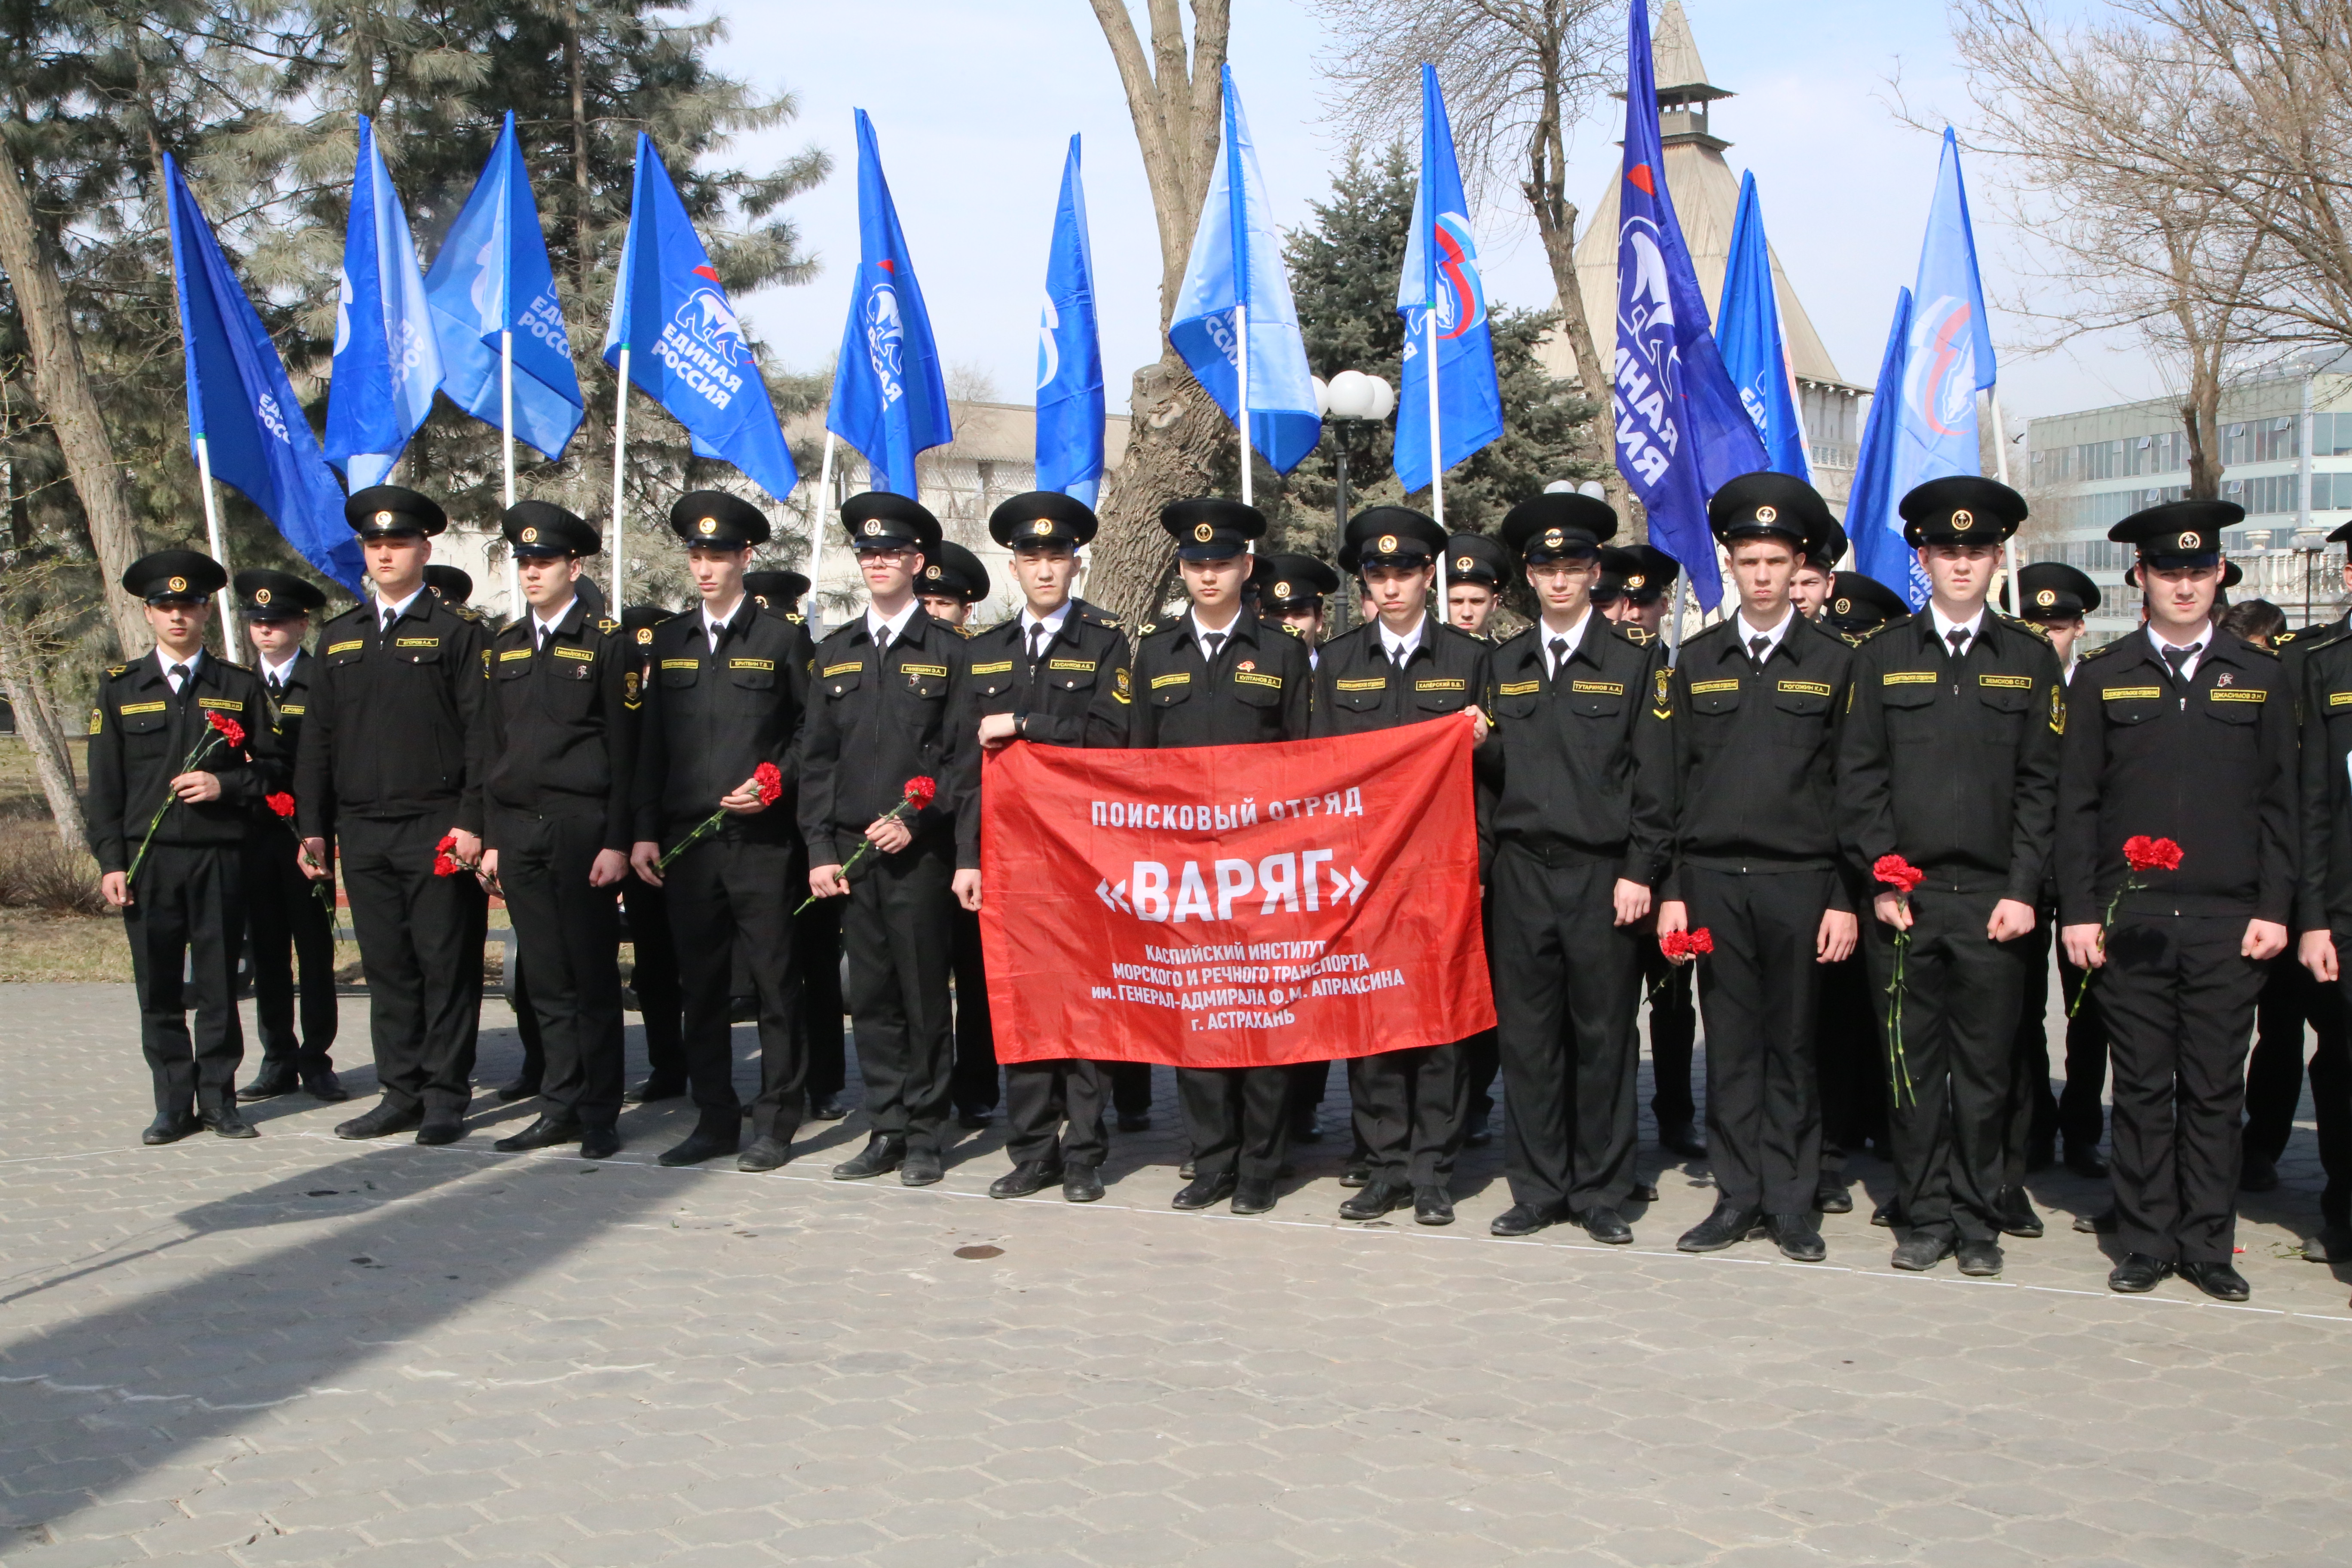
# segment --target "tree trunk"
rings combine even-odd
[[[1579,384],[1585,395],[1600,403],[1601,414],[1578,430],[1573,449],[1579,459],[1600,468],[1606,500],[1627,519],[1634,540],[1646,539],[1646,520],[1613,460],[1612,376],[1596,349],[1576,272],[1573,253],[1579,208],[1566,197],[1564,144],[1559,133],[1559,94],[1547,85],[1545,113],[1530,139],[1528,178],[1521,187],[1535,216],[1555,284],[1562,331],[1576,360]]]
[[[44,682],[29,658],[15,647],[5,604],[0,604],[0,691],[5,691],[31,754],[61,843],[70,856],[89,854],[87,832],[75,785],[69,751]]]
[[[142,654],[153,640],[140,605],[119,587],[121,577],[141,552],[138,532],[122,474],[83,361],[51,248],[44,243],[13,153],[0,138],[0,266],[11,281],[29,350],[35,394],[51,425],[85,512],[92,544],[104,577],[103,598],[124,657]]]
[[[1171,501],[1209,493],[1234,439],[1231,423],[1171,349],[1157,362],[1137,372],[1132,383],[1130,436],[1121,465],[1109,475],[1086,596],[1133,628],[1157,615],[1159,592],[1173,557],[1174,542],[1159,525],[1160,511]]]

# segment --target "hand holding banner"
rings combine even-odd
[[[1073,1057],[1215,1068],[1318,1061],[1462,1039],[1496,1022],[1480,929],[1478,868],[1466,723],[1424,723],[1366,735],[1254,746],[1116,751],[1014,744],[985,760],[982,783],[983,942],[999,1060],[1012,1062]]]

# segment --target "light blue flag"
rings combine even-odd
[[[1052,240],[1040,325],[1034,447],[1037,489],[1066,493],[1091,507],[1096,501],[1104,464],[1105,395],[1087,217],[1080,171],[1080,137],[1071,136]]]
[[[1915,288],[1890,490],[1893,502],[1926,480],[1952,475],[1982,473],[1977,409],[1977,394],[1996,384],[1996,369],[1955,134],[1946,129],[1937,187]],[[1926,602],[1930,587],[1914,558],[1906,595],[1915,608]],[[1900,524],[1890,509],[1887,519],[1899,542]]]
[[[381,483],[428,415],[444,374],[411,232],[367,117],[360,116],[358,152],[341,269],[324,450],[354,490]]]
[[[1754,175],[1750,171],[1743,175],[1716,335],[1725,367],[1762,440],[1769,468],[1811,482],[1805,436],[1794,398],[1780,325],[1769,253]]]
[[[501,425],[501,333],[513,333],[513,434],[551,459],[559,458],[583,417],[583,405],[538,214],[510,110],[482,174],[442,244],[425,284],[444,365],[443,389],[465,412],[496,427]]]
[[[173,157],[164,157],[174,288],[185,353],[185,381],[192,456],[201,442],[213,476],[241,491],[275,523],[290,546],[320,573],[359,595],[363,582],[359,541],[342,520],[343,495],[289,384],[280,355],[230,268]]]
[[[1913,295],[1907,288],[1899,290],[1873,399],[1862,436],[1843,525],[1853,548],[1853,569],[1908,596],[1915,574],[1920,574],[1915,551],[1904,542],[1895,504],[1900,494],[1893,489],[1895,450],[1912,321]]]
[[[1279,473],[1289,473],[1320,443],[1321,425],[1292,293],[1280,259],[1279,239],[1229,64],[1223,68],[1223,144],[1203,205],[1169,332],[1170,342],[1229,418],[1240,423],[1240,345],[1234,329],[1236,307],[1246,309],[1249,445]]]
[[[1722,363],[1664,174],[1646,0],[1633,0],[1630,14],[1626,126],[1621,171],[1617,321],[1612,398],[1618,466],[1648,513],[1651,542],[1681,563],[1703,608],[1713,609],[1721,599],[1721,582],[1706,507],[1713,492],[1730,479],[1767,468],[1764,447]]]
[[[837,362],[826,426],[866,458],[872,489],[918,496],[916,457],[923,450],[953,441],[953,434],[941,366],[919,286],[884,173],[871,121],[863,109],[855,110],[859,151],[859,212],[861,252]]]
[[[1443,468],[1451,469],[1503,435],[1503,416],[1485,296],[1449,122],[1433,66],[1424,64],[1421,171],[1396,306],[1406,328],[1393,460],[1394,470],[1408,494],[1431,487],[1429,314],[1436,311],[1437,416]]]
[[[771,399],[730,302],[649,136],[641,132],[637,142],[631,211],[602,358],[617,369],[625,347],[630,352],[629,378],[688,428],[694,455],[728,461],[781,502],[797,484],[798,474]]]

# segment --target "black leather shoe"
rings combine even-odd
[[[1892,1228],[1901,1222],[1900,1197],[1891,1197],[1885,1202],[1876,1205],[1872,1214],[1870,1223],[1875,1227]]]
[[[1698,1253],[1723,1250],[1748,1237],[1762,1222],[1759,1211],[1738,1205],[1728,1198],[1719,1198],[1710,1215],[1684,1234],[1676,1243],[1678,1251]]]
[[[1408,1205],[1412,1201],[1410,1188],[1383,1179],[1371,1182],[1339,1205],[1339,1214],[1344,1220],[1363,1221],[1377,1219],[1392,1211]]]
[[[1573,1215],[1574,1219],[1594,1241],[1609,1245],[1630,1245],[1634,1239],[1633,1229],[1615,1207],[1604,1205],[1595,1205]]]
[[[687,1139],[656,1156],[656,1163],[662,1166],[674,1168],[698,1164],[709,1160],[737,1153],[740,1146],[740,1134],[732,1126],[724,1131],[709,1130],[698,1126]]]
[[[580,1141],[583,1129],[577,1118],[572,1114],[551,1111],[542,1114],[520,1131],[497,1141],[492,1147],[500,1152],[521,1152],[575,1143]]]
[[[772,1136],[761,1136],[755,1139],[738,1157],[737,1169],[751,1173],[764,1173],[777,1169],[788,1163],[792,1155],[788,1141]]]
[[[1237,1182],[1234,1173],[1228,1172],[1219,1175],[1194,1178],[1173,1197],[1172,1206],[1181,1210],[1204,1210],[1231,1196],[1236,1191]]]
[[[353,1141],[373,1139],[413,1130],[420,1126],[423,1121],[422,1106],[396,1109],[387,1101],[381,1101],[374,1109],[357,1118],[337,1125],[333,1131],[338,1138]]]
[[[1427,1226],[1444,1226],[1453,1224],[1455,1215],[1451,1194],[1442,1185],[1429,1184],[1413,1188],[1413,1207],[1415,1223]]]
[[[1516,1203],[1490,1222],[1490,1234],[1499,1237],[1517,1238],[1533,1235],[1554,1224],[1558,1216],[1553,1212],[1535,1205]]]
[[[1060,1182],[1065,1174],[1058,1163],[1043,1160],[1019,1162],[1009,1173],[992,1183],[987,1194],[995,1200],[1027,1197]]]
[[[2174,1266],[2168,1261],[2146,1254],[2135,1252],[2126,1255],[2111,1272],[2107,1281],[2111,1290],[2120,1293],[2147,1293],[2174,1271]]]
[[[1372,1181],[1369,1162],[1351,1160],[1343,1169],[1339,1181],[1340,1185],[1346,1188],[1356,1189],[1367,1186]]]
[[[467,1131],[460,1116],[426,1116],[419,1124],[415,1141],[422,1146],[445,1146],[460,1141]]]
[[[1237,1181],[1231,1205],[1231,1212],[1236,1215],[1255,1215],[1270,1212],[1276,1206],[1273,1180],[1261,1178]]]
[[[626,1090],[622,1097],[625,1103],[636,1104],[653,1103],[682,1097],[688,1090],[687,1081],[679,1079],[672,1079],[654,1075]]]
[[[2067,1148],[2063,1163],[2068,1170],[2079,1175],[2093,1179],[2104,1178],[2109,1174],[2108,1162],[2100,1155],[2095,1145],[2071,1145]]]
[[[915,1187],[934,1184],[943,1179],[944,1170],[941,1156],[936,1150],[909,1149],[903,1157],[898,1173],[902,1185]]]
[[[341,1083],[338,1075],[330,1068],[320,1068],[302,1074],[301,1088],[314,1099],[324,1103],[341,1103],[351,1100],[353,1096]]]
[[[251,1140],[258,1137],[258,1131],[244,1120],[232,1101],[222,1106],[218,1110],[207,1113],[199,1112],[199,1123],[218,1137],[234,1140]]]
[[[2029,1194],[2021,1187],[2003,1188],[1995,1200],[1995,1216],[2002,1232],[2012,1237],[2030,1239],[2040,1238],[2045,1234],[2045,1223],[2032,1206]]]
[[[1821,1261],[1826,1258],[1826,1246],[1821,1235],[1817,1216],[1809,1213],[1795,1215],[1767,1215],[1766,1227],[1783,1256],[1797,1261]]]
[[[539,1078],[519,1077],[494,1089],[494,1095],[500,1102],[510,1103],[539,1095],[541,1091],[542,1082]]]
[[[1068,1203],[1089,1203],[1099,1200],[1104,1194],[1105,1189],[1097,1169],[1090,1165],[1071,1164],[1065,1169],[1062,1180],[1063,1194]]]
[[[903,1138],[877,1133],[871,1136],[866,1149],[856,1155],[833,1168],[832,1177],[840,1180],[856,1180],[880,1175],[899,1168],[906,1159],[907,1148]]]
[[[1914,1231],[1894,1248],[1890,1262],[1895,1268],[1915,1272],[1930,1271],[1945,1258],[1952,1256],[1958,1249],[1957,1237],[1947,1234],[1923,1229]]]
[[[201,1124],[192,1113],[168,1113],[160,1115],[141,1133],[142,1145],[158,1146],[177,1142],[200,1130]]]
[[[2243,1193],[2261,1194],[2274,1191],[2280,1185],[2280,1178],[2274,1162],[2251,1151],[2242,1153],[2240,1189]]]
[[[2248,1281],[2231,1264],[2226,1262],[2210,1263],[2181,1262],[2177,1268],[2178,1274],[2210,1297],[2227,1302],[2242,1302],[2250,1300],[2251,1290]]]
[[[1827,1214],[1844,1214],[1852,1212],[1853,1205],[1852,1197],[1842,1178],[1833,1173],[1825,1172],[1820,1174],[1817,1184],[1817,1206],[1820,1212]]]
[[[1117,1121],[1118,1131],[1124,1132],[1138,1132],[1150,1131],[1152,1123],[1149,1113],[1123,1113],[1118,1114]]]
[[[1989,1239],[1961,1241],[1958,1249],[1958,1268],[1962,1275],[1978,1278],[1997,1277],[2002,1270],[2004,1260],[2001,1247]]]
[[[2111,1205],[2095,1213],[2079,1215],[2072,1222],[2072,1228],[2075,1233],[2108,1235],[2116,1234],[2118,1228],[2116,1210]]]
[[[1680,1121],[1661,1126],[1659,1139],[1660,1146],[1669,1152],[1688,1159],[1704,1159],[1707,1153],[1706,1145],[1691,1122]]]
[[[580,1137],[579,1156],[586,1160],[603,1160],[616,1154],[623,1146],[615,1126],[609,1125],[583,1127]]]
[[[2302,1256],[2306,1261],[2330,1265],[2352,1261],[2352,1229],[2329,1225],[2326,1226],[2303,1244]]]
[[[836,1096],[831,1094],[818,1095],[814,1093],[810,1096],[808,1113],[810,1119],[815,1121],[838,1121],[846,1116],[846,1109]]]
[[[300,1082],[299,1075],[290,1064],[265,1064],[261,1070],[248,1085],[237,1091],[237,1098],[245,1102],[278,1097],[294,1091]]]

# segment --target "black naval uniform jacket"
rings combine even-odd
[[[1839,815],[1850,863],[1865,870],[1885,855],[1900,854],[1937,887],[2039,904],[2055,829],[2062,737],[2066,724],[2065,687],[2053,648],[2031,626],[1987,611],[1961,659],[1954,660],[1928,612],[1892,623],[1860,642],[1855,655],[1853,697],[1841,737]]]
[[[2297,772],[2294,705],[2279,657],[2213,627],[2185,692],[2176,686],[2145,630],[2137,630],[2081,660],[2070,687],[2056,839],[2061,924],[2095,924],[2127,876],[2122,844],[2133,835],[2173,838],[2185,852],[2179,870],[2150,874],[2151,886],[2124,898],[2117,913],[2231,916],[2287,923],[2293,915]]]
[[[1060,627],[1033,663],[1021,615],[970,637],[962,715],[955,721],[960,744],[975,745],[980,720],[990,715],[1011,714],[1021,720],[1021,738],[1045,744],[1082,747],[1088,740],[1088,720],[1099,690],[1109,689],[1123,663],[1126,647],[1118,619],[1076,597],[1069,602]],[[977,795],[958,816],[958,835],[975,864],[981,823]]]
[[[1496,846],[1507,837],[1550,864],[1568,858],[1616,862],[1618,878],[1654,888],[1668,869],[1674,828],[1674,743],[1664,686],[1667,672],[1661,647],[1608,622],[1596,607],[1556,679],[1548,673],[1541,623],[1507,640],[1491,654],[1494,733],[1474,755],[1483,864],[1490,865]]]
[[[485,699],[488,635],[481,624],[424,589],[388,631],[380,629],[378,607],[368,601],[325,623],[295,764],[298,823],[304,837],[331,837],[339,816],[389,819],[425,816],[446,818],[450,826],[478,834],[482,826],[479,710]]]
[[[1360,734],[1444,717],[1488,703],[1490,645],[1424,614],[1418,642],[1401,673],[1390,661],[1377,620],[1367,622],[1322,645],[1314,662],[1309,733],[1315,737]]]
[[[1278,742],[1308,738],[1313,674],[1306,644],[1244,605],[1230,626],[1213,663],[1204,659],[1191,609],[1168,624],[1145,626],[1129,664],[1116,675],[1109,689],[1098,693],[1092,722],[1097,726],[1096,744],[1150,749]]]
[[[258,662],[253,667],[256,679],[262,689],[263,710],[277,741],[287,784],[291,786],[301,731],[320,670],[319,661],[310,651],[299,647],[281,679],[281,690],[270,693],[266,674]],[[266,828],[280,820],[263,804],[257,803],[252,815]]]
[[[672,844],[719,808],[719,802],[751,778],[761,763],[773,763],[782,775],[784,794],[764,812],[730,816],[719,834],[755,843],[790,843],[795,831],[794,788],[804,791],[798,742],[807,719],[812,649],[805,626],[764,611],[747,595],[731,616],[714,651],[699,605],[653,626],[650,648],[633,658],[616,650],[616,658],[650,667],[650,677],[640,688],[635,753],[635,840]]]
[[[2338,637],[2307,651],[2302,659],[2301,787],[2299,880],[2295,925],[2302,930],[2352,930],[2352,773],[2347,773],[2352,755],[2352,638]]]
[[[1851,913],[1854,889],[1839,846],[1834,787],[1838,734],[1848,701],[1857,651],[1836,635],[1797,614],[1760,671],[1739,637],[1737,614],[1688,637],[1668,683],[1678,794],[1675,863],[1726,873],[1837,869],[1829,908]],[[1679,899],[1672,869],[1663,899]]]
[[[280,743],[269,722],[261,680],[249,669],[205,653],[175,696],[156,652],[152,653],[106,670],[89,725],[88,825],[101,872],[126,871],[157,809],[168,797],[168,785],[209,729],[209,714],[236,722],[246,732],[244,747],[215,742],[196,769],[218,776],[222,793],[219,800],[194,804],[175,801],[164,813],[152,842],[184,847],[240,847],[265,796],[282,788],[286,773]]]
[[[977,737],[962,731],[960,721],[970,643],[957,629],[916,605],[901,631],[878,656],[864,612],[829,635],[818,647],[803,750],[799,822],[814,866],[844,864],[874,821],[900,802],[908,780],[927,775],[935,781],[934,800],[908,819],[917,847],[946,838],[953,843],[959,869],[978,868],[978,835],[965,847],[955,831],[961,815],[977,811]]]
[[[589,614],[586,604],[576,597],[541,650],[534,647],[538,623],[530,612],[492,638],[488,669],[489,699],[483,706],[486,819],[494,825],[502,809],[531,816],[598,819],[604,847],[627,854],[635,838],[634,795],[640,699],[635,645],[615,621]]]

